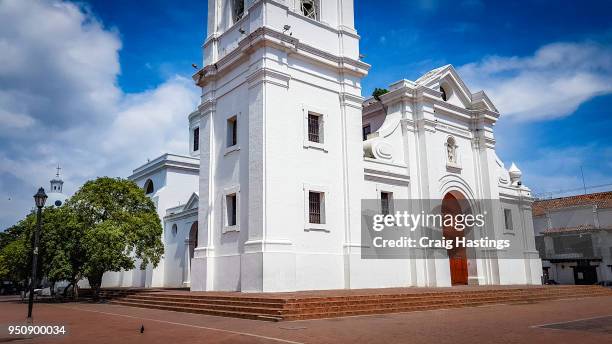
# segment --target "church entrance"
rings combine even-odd
[[[449,260],[451,280],[452,285],[468,285],[468,270],[467,253],[465,247],[456,247],[453,244],[453,248],[447,250]],[[448,213],[453,216],[463,213],[460,202],[458,200],[452,193],[447,193],[442,202],[442,213],[445,217]],[[443,231],[444,238],[456,242],[456,238],[465,236],[465,231],[460,231],[455,228],[456,226],[454,225],[444,226]]]

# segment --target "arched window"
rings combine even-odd
[[[172,227],[172,235],[175,236],[177,235],[178,229],[177,224],[173,224]]]
[[[440,89],[439,89],[441,93],[441,96],[444,101],[447,101],[448,99],[447,93],[444,87],[442,86],[440,86]]]
[[[145,193],[146,194],[148,195],[153,193],[154,191],[154,187],[153,183],[151,179],[148,179],[145,183],[144,187]]]
[[[457,146],[456,141],[453,136],[449,136],[446,143],[447,149],[447,155],[448,163],[453,164],[457,164],[457,150],[456,152]]]
[[[303,15],[311,19],[318,20],[319,20],[320,12],[319,0],[300,0],[300,10]]]

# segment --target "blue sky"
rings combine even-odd
[[[206,0],[178,1],[153,0],[145,1],[94,0],[74,2],[46,0],[33,1],[3,0],[0,4],[0,49],[5,52],[0,58],[0,162],[0,229],[14,223],[31,205],[31,195],[39,185],[46,186],[58,162],[64,166],[67,193],[71,193],[85,180],[101,175],[127,176],[134,167],[166,151],[185,153],[187,136],[185,115],[197,104],[197,89],[191,84],[192,63],[201,64],[201,47],[205,36]],[[364,94],[402,78],[414,80],[427,71],[445,64],[453,64],[473,92],[483,88],[503,112],[496,129],[498,155],[508,164],[514,160],[523,171],[525,183],[537,193],[582,187],[579,169],[582,165],[587,185],[612,184],[612,141],[609,134],[612,120],[612,1],[509,1],[503,2],[467,1],[386,1],[356,0],[356,25],[361,37],[361,50],[372,69],[363,84]]]

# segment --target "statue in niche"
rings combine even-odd
[[[457,147],[455,143],[455,139],[453,137],[449,137],[446,144],[447,148],[447,155],[448,163],[456,165],[457,163],[457,154],[456,149]]]

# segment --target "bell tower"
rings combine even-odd
[[[189,117],[190,127],[199,129],[200,181],[199,228],[198,243],[192,263],[191,290],[287,291],[310,289],[337,289],[351,286],[350,265],[353,247],[358,247],[360,228],[360,200],[363,171],[361,124],[362,105],[361,80],[368,73],[369,65],[360,60],[358,35],[354,27],[353,0],[208,0],[208,33],[203,46],[204,66],[192,77],[202,89],[201,104]]]
[[[61,179],[60,174],[61,168],[59,164],[58,165],[56,169],[56,177],[50,181],[50,192],[57,193],[62,193],[63,184],[64,184],[63,180]]]

